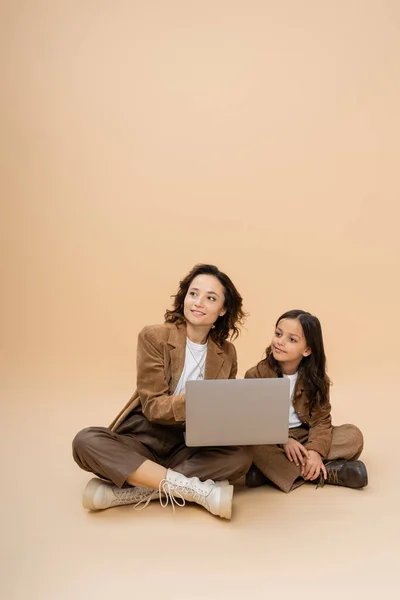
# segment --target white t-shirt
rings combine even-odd
[[[290,385],[290,396],[289,419],[289,428],[297,427],[302,425],[302,423],[298,416],[293,407],[293,399],[294,391],[296,383],[298,377],[298,373],[290,375],[284,375],[284,377],[289,379]]]
[[[204,379],[204,375],[207,352],[207,344],[197,344],[191,341],[187,337],[186,346],[186,350],[184,367],[177,385],[174,395],[180,394],[185,392],[185,387],[186,381],[200,379]]]

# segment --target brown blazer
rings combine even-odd
[[[174,425],[185,422],[185,394],[173,395],[184,367],[186,348],[186,325],[167,324],[148,326],[139,333],[137,349],[137,389],[125,406],[110,425],[110,429],[114,431],[132,412],[142,412],[150,422],[167,425]],[[222,379],[235,378],[237,371],[237,361],[236,350],[232,343],[226,341],[221,348],[209,338],[204,377],[208,379]]]
[[[308,440],[304,445],[307,449],[317,451],[323,459],[328,455],[331,445],[332,437],[331,406],[329,401],[321,408],[314,407],[310,410],[309,401],[303,380],[297,380],[293,398],[293,406],[296,413],[304,426],[309,427],[309,433]],[[256,366],[246,371],[245,378],[269,378],[278,377],[264,358]]]

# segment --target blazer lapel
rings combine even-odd
[[[186,351],[186,329],[185,325],[182,325],[171,328],[171,332],[168,340],[168,344],[170,348],[171,366],[171,378],[169,386],[172,393],[174,392],[178,383],[179,379],[184,367]]]
[[[217,379],[220,371],[224,363],[224,351],[216,344],[209,337],[206,362],[205,369],[205,379]]]

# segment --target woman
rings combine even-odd
[[[93,510],[103,509],[123,504],[145,504],[158,497],[164,507],[169,502],[181,505],[186,501],[198,503],[213,514],[227,519],[231,518],[233,486],[228,483],[246,473],[251,464],[250,449],[240,447],[208,448],[187,448],[184,439],[185,409],[185,385],[187,380],[235,378],[237,371],[236,349],[227,339],[237,337],[245,316],[242,307],[242,299],[229,277],[214,265],[196,265],[180,283],[172,310],[166,310],[164,324],[145,327],[139,334],[137,352],[137,390],[109,428],[95,427],[85,429],[76,436],[73,443],[74,458],[80,467],[108,481],[93,478],[84,490],[83,507]]]

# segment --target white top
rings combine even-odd
[[[290,375],[284,375],[284,377],[289,379],[290,383],[290,396],[289,419],[289,428],[297,427],[302,425],[301,421],[297,415],[293,406],[293,400],[295,385],[298,377],[298,373]]]
[[[186,350],[184,367],[174,393],[175,395],[180,394],[185,392],[185,386],[187,381],[191,380],[204,379],[204,375],[207,352],[207,344],[197,344],[191,341],[187,337],[186,344]]]

